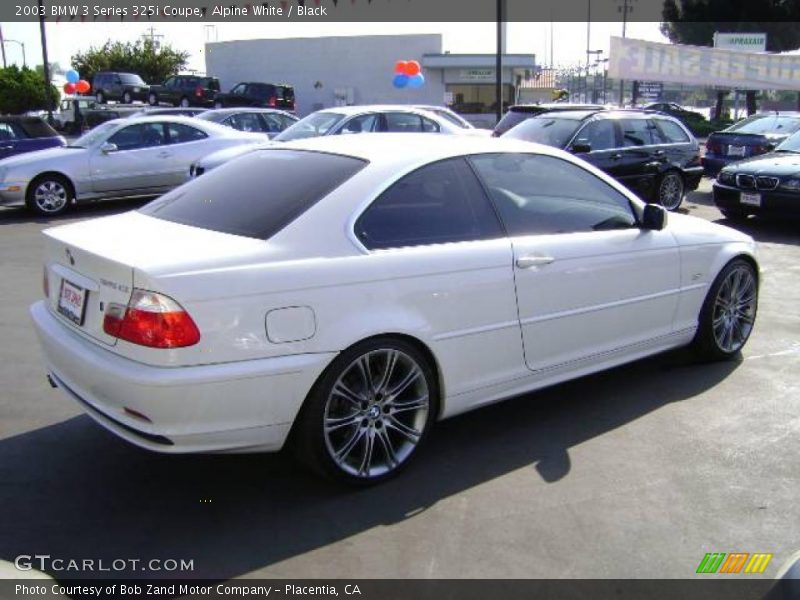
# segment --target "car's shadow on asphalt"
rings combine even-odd
[[[738,365],[737,361],[697,365],[683,349],[468,413],[438,424],[430,441],[413,465],[397,478],[377,487],[355,490],[331,484],[302,469],[287,454],[176,456],[150,453],[125,444],[82,416],[0,441],[0,504],[4,518],[0,530],[0,558],[13,562],[16,555],[41,553],[68,559],[171,558],[194,560],[193,573],[157,573],[166,576],[223,579],[243,575],[375,528],[410,519],[444,499],[518,470],[556,486],[571,474],[570,449],[673,403],[692,398],[723,381]],[[142,572],[83,573],[51,572],[56,578],[117,576],[146,577]]]
[[[72,222],[116,214],[138,209],[153,198],[135,198],[82,204],[78,206],[73,205],[63,214],[51,217],[41,216],[23,207],[5,208],[0,209],[0,227],[23,224],[38,224],[55,226]]]
[[[752,216],[744,220],[736,221],[722,218],[714,222],[734,228],[753,237],[757,242],[761,242],[796,245],[800,244],[800,219],[791,219],[761,218]]]

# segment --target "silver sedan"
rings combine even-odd
[[[25,205],[41,215],[54,215],[65,211],[72,202],[86,202],[109,198],[157,196],[181,184],[190,165],[201,157],[225,148],[262,143],[268,139],[265,135],[238,131],[215,123],[184,117],[162,116],[113,120],[102,124],[65,147],[34,152],[0,161],[0,205],[11,206]]]

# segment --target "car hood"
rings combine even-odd
[[[668,223],[671,231],[681,246],[693,245],[718,244],[736,242],[743,243],[754,247],[755,243],[752,237],[735,229],[715,223],[709,222],[704,219],[678,213],[668,213]]]
[[[57,147],[34,151],[6,158],[0,161],[0,167],[6,167],[10,168],[19,167],[26,167],[34,165],[45,164],[50,168],[55,164],[53,161],[61,161],[70,158],[74,158],[86,155],[86,149],[82,148],[70,148],[61,146]]]
[[[774,152],[743,160],[729,166],[727,170],[734,170],[738,173],[744,173],[756,175],[790,176],[800,173],[800,154]]]
[[[262,143],[238,145],[222,149],[205,156],[201,159],[197,161],[198,165],[203,167],[205,170],[209,170],[240,156],[247,154],[259,149],[270,147],[277,144],[277,142],[272,143]]]

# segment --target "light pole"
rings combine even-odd
[[[23,61],[23,66],[27,66],[26,58],[25,45],[23,42],[17,40],[9,39],[4,39],[2,44],[9,43],[15,43],[20,45],[22,53]],[[5,53],[2,54],[5,56]]]
[[[623,4],[621,7],[618,7],[618,11],[622,12],[622,38],[626,38],[626,29],[628,13],[633,11],[632,3],[636,0],[622,0]],[[620,84],[619,103],[621,109],[624,103],[624,80],[620,77]]]
[[[589,99],[589,79],[590,69],[592,65],[588,60],[591,55],[594,55],[596,61],[594,67],[600,60],[600,56],[603,52],[603,50],[591,50],[587,49],[586,54],[587,52],[586,76],[585,85],[585,91],[586,95],[585,102],[589,103],[593,102]],[[593,96],[595,90],[594,81],[593,79]]]

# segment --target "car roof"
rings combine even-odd
[[[284,115],[295,116],[287,111],[275,108],[257,107],[231,107],[229,108],[223,108],[219,109],[205,110],[203,114],[206,119],[216,116],[224,116],[241,113],[276,113]]]
[[[374,163],[394,164],[428,162],[466,154],[474,154],[498,152],[534,152],[546,154],[556,154],[562,151],[551,147],[530,142],[512,139],[425,133],[371,133],[366,135],[352,136],[322,136],[286,142],[268,147],[267,151],[275,149],[294,149],[329,153],[355,157]]]
[[[509,112],[534,112],[557,111],[592,110],[605,110],[604,106],[597,104],[584,104],[562,103],[545,103],[541,104],[520,104],[509,106]]]
[[[388,104],[375,104],[373,105],[355,105],[324,108],[315,112],[333,112],[348,116],[371,112],[403,111],[428,116],[439,118],[435,115],[431,115],[430,111],[418,105]]]

